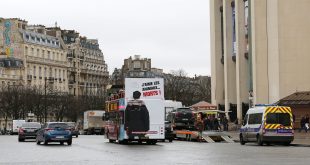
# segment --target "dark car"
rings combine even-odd
[[[18,141],[21,142],[25,140],[26,139],[36,139],[36,134],[39,129],[41,129],[41,124],[36,122],[25,122],[27,123],[23,123],[21,127],[19,128],[18,135]]]
[[[40,144],[42,142],[46,145],[50,142],[60,142],[60,144],[64,144],[65,141],[68,145],[71,145],[72,143],[72,135],[70,130],[68,124],[60,122],[49,122],[45,124],[44,124],[42,128],[37,132],[36,140],[37,144]]]
[[[170,122],[174,125],[175,129],[186,129],[190,130],[194,129],[194,120],[195,122],[194,114],[191,110],[190,108],[177,108],[177,109],[170,112],[167,117]]]
[[[73,136],[78,137],[79,133],[79,130],[76,123],[74,122],[67,122],[68,125],[70,130],[71,130],[72,137]]]

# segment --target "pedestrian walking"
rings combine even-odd
[[[306,118],[303,116],[300,121],[300,127],[299,131],[300,133],[302,129],[306,130],[304,131],[307,132],[306,125],[305,127],[306,122]]]
[[[228,131],[228,120],[226,116],[224,116],[223,121],[223,125],[224,129],[223,127],[224,131]]]
[[[201,142],[202,140],[202,133],[204,129],[204,124],[202,119],[202,115],[199,113],[197,116],[196,122],[195,126],[198,132],[198,134],[197,141]]]

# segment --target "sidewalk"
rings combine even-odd
[[[299,133],[297,130],[297,132],[295,131],[294,137],[294,141],[291,143],[294,144],[310,145],[310,131],[308,131],[308,133],[303,132]],[[226,133],[229,134],[235,142],[239,142],[239,131],[230,131]]]

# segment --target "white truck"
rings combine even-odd
[[[183,106],[182,107],[182,102],[178,101],[169,100],[165,100],[164,107],[165,105],[165,120],[169,120],[167,118],[169,113],[172,111],[177,109],[178,108],[182,108]]]
[[[26,122],[25,120],[13,120],[12,129],[11,135],[12,134],[18,134],[19,129],[22,125],[22,124]]]
[[[102,120],[102,118],[105,112],[101,110],[87,110],[89,111],[85,111],[84,114],[83,128],[84,134],[90,135],[97,134],[104,134],[105,121]]]

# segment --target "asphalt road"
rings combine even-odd
[[[47,165],[52,164],[61,165],[66,164],[82,165],[89,164],[93,165],[96,164],[100,165],[105,164],[127,164],[147,164],[162,165],[167,164],[171,165],[178,164],[182,165],[193,164],[198,164],[205,165],[210,164],[215,165],[220,164],[237,165],[262,164],[275,165],[310,164],[310,146],[304,145],[280,146],[258,146],[255,144],[246,144],[244,147],[237,143],[213,143],[215,144],[179,141],[160,143],[156,145],[136,144],[127,145],[111,144],[102,136],[79,136],[79,138],[74,138],[72,146],[62,145],[56,143],[47,145],[37,145],[34,141],[30,142],[17,142],[17,136],[6,136],[0,135],[0,164],[24,164]]]

